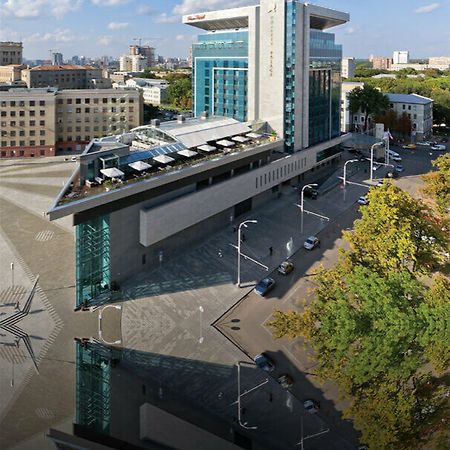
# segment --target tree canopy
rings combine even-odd
[[[437,168],[438,170],[430,172],[422,177],[425,182],[424,192],[432,198],[435,202],[438,210],[441,214],[445,214],[450,204],[450,154],[446,152],[446,154],[439,156],[436,160],[432,161],[433,166]]]
[[[358,87],[349,93],[349,110],[353,113],[361,109],[365,116],[364,124],[366,129],[368,124],[368,116],[380,114],[389,108],[389,100],[387,96],[383,94],[378,90],[369,85],[365,85],[362,89]]]
[[[167,95],[169,103],[177,107],[184,109],[192,109],[192,87],[191,78],[186,76],[181,76],[173,79],[167,89]]]
[[[431,276],[431,262],[439,264],[439,253],[448,243],[448,236],[442,231],[430,210],[407,194],[391,184],[371,190],[368,195],[369,204],[361,208],[362,218],[354,222],[354,230],[343,232],[350,249],[343,251],[335,266],[327,270],[320,270],[316,277],[315,297],[301,312],[291,311],[287,312],[275,311],[273,319],[269,324],[276,338],[302,336],[314,350],[317,359],[316,374],[323,380],[332,380],[337,383],[341,396],[351,400],[345,413],[362,433],[362,439],[372,449],[384,450],[394,448],[399,450],[417,448],[420,440],[443,427],[441,420],[447,412],[448,402],[442,391],[444,382],[434,376],[444,372],[450,364],[450,281],[442,275]]]

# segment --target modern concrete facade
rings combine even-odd
[[[409,51],[394,51],[393,54],[393,64],[408,64],[409,62]]]
[[[142,124],[143,112],[142,94],[135,89],[119,90],[106,89],[72,90],[59,91],[53,88],[23,89],[17,88],[0,92],[1,116],[1,131],[0,154],[1,158],[51,156],[60,151],[81,151],[92,138],[126,131]]]
[[[51,65],[49,66],[39,66],[22,70],[22,80],[26,82],[28,88],[45,87],[55,87],[59,89],[87,89],[93,86],[92,80],[102,80],[102,69],[89,66],[63,65]]]
[[[261,0],[260,5],[187,15],[183,17],[184,23],[205,30],[208,34],[200,35],[198,44],[193,44],[194,104],[194,113],[198,116],[204,111],[236,118],[240,120],[265,120],[278,136],[283,136],[287,152],[292,152],[330,139],[339,135],[339,119],[340,77],[342,50],[340,46],[335,44],[333,35],[323,31],[350,20],[348,14],[314,5],[282,0],[275,1]]]
[[[344,57],[342,60],[342,68],[341,72],[342,78],[350,78],[354,77],[355,65],[355,58],[353,57]]]
[[[22,53],[23,49],[22,42],[1,41],[0,44],[0,65],[11,65],[9,64],[22,65]]]

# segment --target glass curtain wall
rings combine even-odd
[[[107,214],[82,223],[76,226],[76,301],[77,307],[90,304],[95,299],[110,292],[110,240],[109,217]]]
[[[330,33],[326,33],[316,30],[311,30],[310,35],[309,111],[309,145],[314,145],[327,140],[331,139],[340,135],[340,101],[341,79],[340,75],[342,54],[342,46],[335,44],[334,35]]]
[[[205,111],[212,115],[221,115],[234,118],[240,121],[247,121],[248,46],[248,32],[244,31],[216,33],[198,36],[199,42],[192,47],[193,67],[193,82],[194,112],[196,117],[200,115]]]

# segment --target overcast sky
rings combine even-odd
[[[24,44],[24,57],[28,59],[49,59],[49,49],[62,52],[66,59],[78,54],[90,57],[108,55],[116,57],[128,52],[128,45],[134,43],[133,38],[142,38],[142,43],[156,47],[158,55],[186,57],[188,49],[200,30],[181,24],[181,14],[255,4],[259,0],[0,0],[0,40],[21,40]],[[350,13],[351,19],[349,23],[331,30],[335,32],[337,42],[343,44],[344,55],[365,58],[372,54],[392,57],[393,50],[409,50],[411,58],[424,58],[430,56],[450,56],[450,0],[432,2],[417,0],[318,0],[313,3]]]

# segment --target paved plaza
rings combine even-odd
[[[274,380],[247,402],[248,422],[258,422],[262,436],[274,434],[270,424],[274,411],[286,417],[286,424],[299,422],[302,411],[300,401],[307,395],[320,398],[323,412],[317,418],[306,418],[305,433],[312,433],[328,427],[331,431],[316,440],[311,440],[305,448],[338,449],[353,448],[356,436],[350,424],[342,420],[334,386],[319,386],[311,375],[313,363],[298,340],[273,340],[264,324],[274,308],[296,308],[311,284],[310,277],[318,263],[332,264],[335,259],[341,231],[350,226],[357,213],[355,201],[368,190],[365,186],[349,185],[345,190],[337,187],[315,200],[305,199],[305,209],[330,217],[329,222],[307,213],[301,221],[298,191],[287,185],[279,197],[238,220],[257,219],[258,223],[246,229],[242,251],[269,267],[269,273],[284,259],[291,256],[296,262],[296,272],[282,280],[267,300],[254,296],[251,292],[255,282],[267,275],[266,271],[249,261],[242,260],[242,288],[236,288],[236,234],[231,226],[205,239],[204,243],[149,271],[138,275],[124,286],[121,312],[106,309],[103,314],[103,336],[107,341],[121,340],[121,347],[151,359],[162,355],[166,361],[190,362],[198,379],[194,390],[189,382],[193,372],[187,371],[176,380],[171,370],[150,369],[151,377],[166,386],[183,392],[195,403],[209,379],[202,374],[214,373],[216,367],[224,377],[219,376],[199,403],[205,410],[231,419],[236,413],[235,406],[229,407],[236,395],[234,364],[240,360],[249,360],[259,351],[268,351],[280,364],[279,369],[292,373],[296,382],[291,395],[281,390]],[[70,217],[50,223],[44,214],[75,167],[74,163],[56,159],[21,162],[2,161],[0,168],[0,321],[11,318],[24,307],[32,293],[30,311],[14,324],[28,336],[29,343],[8,331],[0,330],[1,391],[0,420],[0,447],[7,449],[51,449],[43,434],[51,427],[69,431],[75,412],[75,378],[74,337],[99,337],[98,315],[102,308],[92,312],[74,312],[74,235]],[[430,158],[417,154],[408,154],[407,172],[397,183],[414,190],[418,180],[414,175],[428,170]],[[300,250],[306,237],[317,233],[324,244],[311,253]],[[262,376],[255,369],[247,369],[248,385]],[[262,415],[260,399],[271,395],[276,395],[274,406],[264,403]],[[284,437],[292,444],[298,437],[299,427],[292,425],[293,433]],[[362,181],[367,175],[363,162],[354,180]],[[31,290],[38,275],[36,290]]]

